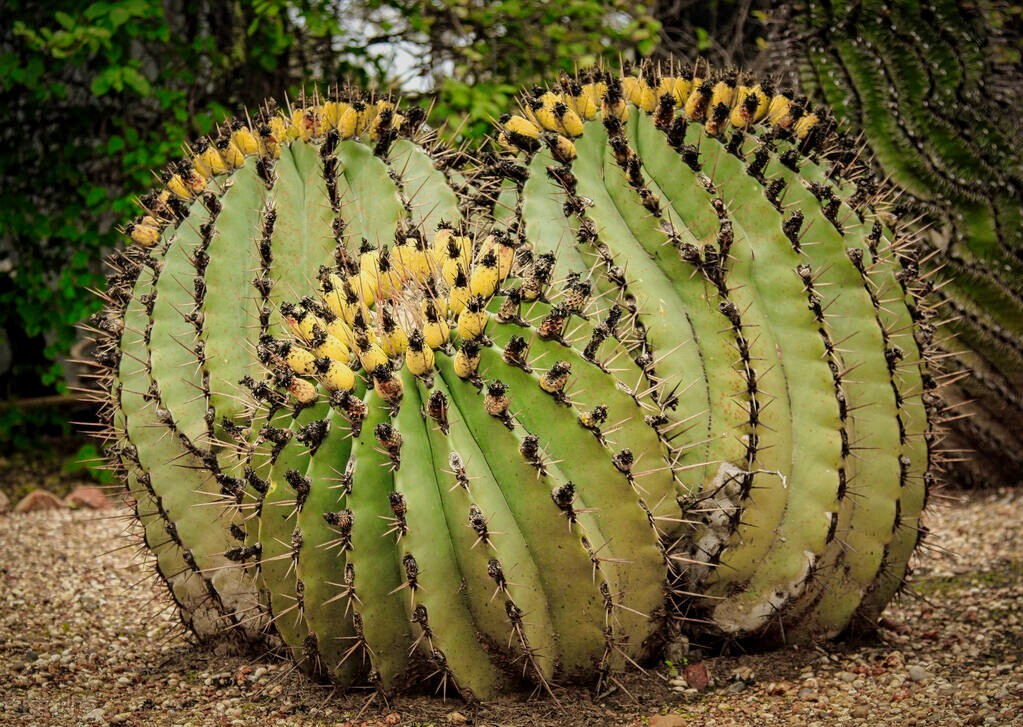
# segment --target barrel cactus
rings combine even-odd
[[[842,120],[862,132],[879,168],[900,190],[899,204],[918,218],[927,274],[935,285],[935,298],[947,312],[948,326],[941,347],[948,356],[948,370],[956,379],[947,398],[959,405],[947,431],[948,468],[958,482],[982,486],[1017,483],[1023,468],[1023,445],[1018,422],[1023,410],[1023,258],[1023,147],[1019,142],[1019,108],[1023,101],[1019,73],[1019,14],[998,3],[958,3],[941,0],[918,3],[880,3],[812,2],[780,5],[778,64],[808,92],[832,105]]]
[[[137,503],[138,520],[185,621],[200,637],[229,632],[284,648],[305,670],[343,686],[368,683],[389,692],[426,683],[482,699],[509,690],[604,680],[630,664],[643,664],[681,635],[758,644],[813,642],[870,626],[900,586],[923,532],[936,383],[926,359],[934,329],[921,293],[915,249],[875,201],[869,178],[821,112],[736,73],[650,68],[637,75],[592,71],[525,95],[521,112],[500,119],[492,150],[475,159],[445,148],[421,129],[421,114],[347,92],[226,126],[170,169],[127,232],[133,243],[113,257],[107,309],[94,320],[109,395],[109,452]]]

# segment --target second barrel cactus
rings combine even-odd
[[[953,408],[945,431],[946,472],[965,487],[1016,485],[1023,472],[1023,437],[1017,424],[1023,411],[1023,204],[1023,155],[1018,120],[1023,91],[1020,81],[1019,9],[995,3],[962,3],[934,0],[920,3],[818,2],[780,4],[777,28],[784,29],[777,50],[786,70],[810,93],[833,105],[841,120],[860,130],[880,172],[898,188],[898,203],[917,219],[925,274],[934,284],[934,300],[947,313],[944,340],[938,341],[952,381],[946,396]]]
[[[874,188],[820,113],[735,73],[646,69],[638,76],[594,72],[528,94],[521,113],[501,119],[493,152],[478,162],[439,146],[418,128],[422,119],[389,103],[345,94],[225,128],[170,171],[129,232],[134,244],[114,258],[107,310],[95,320],[110,394],[110,451],[126,478],[150,547],[188,625],[202,636],[227,631],[278,643],[309,671],[346,686],[368,682],[386,690],[436,683],[482,699],[507,690],[604,679],[631,663],[644,662],[681,634],[761,643],[810,642],[870,627],[902,581],[923,530],[935,381],[925,358],[934,331],[919,297],[915,251],[872,205]]]

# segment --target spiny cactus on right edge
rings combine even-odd
[[[925,269],[956,338],[942,345],[949,354],[947,368],[958,378],[947,397],[959,408],[947,429],[948,472],[960,483],[979,486],[1013,484],[1023,478],[1023,437],[1019,424],[1023,412],[1023,211],[1023,138],[1020,134],[1023,81],[1020,71],[1021,29],[1018,10],[998,2],[960,3],[944,0],[917,2],[808,2],[780,3],[776,27],[781,35],[773,50],[783,68],[808,92],[828,103],[852,131],[861,131],[878,167],[900,191],[899,204],[922,218]]]
[[[872,188],[831,136],[826,116],[733,73],[647,68],[637,77],[594,71],[527,96],[522,113],[502,119],[497,151],[476,166],[434,144],[391,104],[349,98],[264,116],[254,131],[238,121],[165,176],[167,188],[147,199],[147,214],[128,230],[135,244],[116,258],[107,311],[96,319],[109,392],[111,453],[123,468],[160,568],[191,627],[205,636],[225,630],[279,641],[301,667],[344,686],[367,683],[388,691],[435,683],[481,699],[523,686],[606,680],[629,663],[643,662],[680,635],[755,643],[812,642],[871,625],[903,580],[923,529],[936,383],[925,356],[934,331],[920,299],[916,249],[871,208]]]

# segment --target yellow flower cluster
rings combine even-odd
[[[573,139],[582,135],[584,122],[599,117],[628,121],[631,105],[653,115],[663,102],[670,109],[681,108],[684,120],[704,123],[707,133],[717,135],[728,125],[743,130],[761,122],[789,131],[799,140],[805,139],[822,120],[817,114],[806,110],[787,92],[775,93],[770,83],[743,84],[735,73],[703,78],[697,70],[681,74],[660,76],[652,83],[644,76],[614,76],[597,72],[585,83],[570,79],[563,80],[557,91],[538,91],[524,104],[522,114],[504,116],[497,142],[511,151],[534,151],[543,138],[559,160],[567,162],[575,157]]]
[[[478,346],[472,345],[484,336],[489,319],[487,305],[511,273],[515,254],[514,246],[506,238],[489,235],[476,245],[470,237],[443,227],[428,241],[419,236],[401,237],[393,247],[365,248],[359,256],[357,272],[328,272],[321,275],[319,303],[283,306],[285,322],[298,341],[289,347],[283,360],[296,376],[316,378],[329,391],[349,391],[354,389],[358,367],[379,387],[394,369],[403,365],[416,377],[429,377],[434,370],[434,351],[457,339],[462,344],[455,356],[455,366],[464,379],[475,375]],[[292,392],[299,399],[315,397],[315,387],[297,384]]]
[[[269,113],[265,120],[253,125],[237,120],[232,121],[213,139],[200,139],[192,145],[190,156],[166,171],[162,177],[164,188],[158,191],[148,213],[126,226],[124,231],[134,243],[150,248],[159,242],[163,229],[174,220],[168,212],[171,200],[189,203],[205,190],[210,179],[218,175],[227,174],[244,165],[246,157],[257,156],[264,160],[279,159],[281,145],[300,139],[307,142],[321,138],[331,131],[336,131],[339,139],[358,137],[376,141],[387,130],[398,132],[407,120],[390,101],[382,100],[376,102],[357,100],[350,102],[328,100],[322,103],[296,108],[288,114]]]

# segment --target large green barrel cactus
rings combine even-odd
[[[165,174],[165,188],[146,199],[147,213],[127,229],[134,244],[115,256],[99,358],[109,371],[111,455],[123,470],[150,547],[187,623],[201,636],[227,631],[277,643],[307,670],[344,686],[366,682],[390,691],[426,682],[481,698],[506,690],[601,679],[652,656],[680,634],[760,643],[811,642],[872,625],[902,581],[923,531],[935,382],[924,359],[934,330],[918,293],[916,251],[872,207],[871,187],[830,135],[825,116],[736,74],[646,69],[637,77],[595,72],[528,95],[521,113],[501,119],[493,150],[477,162],[438,146],[418,129],[420,118],[384,102],[345,96],[226,127]]]
[[[959,405],[947,429],[948,470],[958,481],[974,485],[1015,484],[1023,471],[1023,444],[1018,423],[1023,412],[1023,199],[1023,150],[1020,134],[1019,16],[1001,3],[963,3],[935,0],[928,2],[809,2],[784,4],[776,27],[784,31],[775,51],[783,66],[807,91],[831,105],[840,119],[862,134],[879,168],[899,189],[898,203],[918,218],[926,272],[949,321],[940,346],[949,355],[950,399]]]

